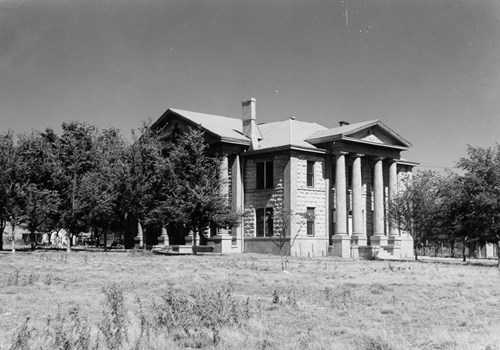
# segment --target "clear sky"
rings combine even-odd
[[[257,122],[280,121],[294,114],[298,120],[313,121],[328,127],[336,126],[340,120],[356,122],[378,118],[415,146],[404,157],[422,164],[422,168],[438,170],[449,167],[465,153],[466,144],[477,146],[491,146],[500,141],[500,1],[493,0],[136,0],[0,0],[0,132],[11,129],[17,133],[50,127],[59,132],[61,122],[73,120],[89,122],[101,128],[116,126],[126,135],[149,117],[156,119],[169,107],[236,117],[241,116],[241,100],[251,97],[257,98]]]

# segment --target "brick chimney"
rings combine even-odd
[[[251,139],[251,149],[258,149],[258,142],[262,137],[258,128],[256,121],[256,98],[251,98],[246,100],[242,101],[242,112],[243,134]]]

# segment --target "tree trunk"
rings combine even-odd
[[[280,247],[279,251],[280,251],[281,264],[282,270],[283,271],[287,270],[286,269],[285,261],[284,260],[283,247]]]
[[[496,242],[497,254],[497,267],[500,268],[500,241],[498,241]]]
[[[415,261],[418,261],[418,253],[416,245],[415,244],[414,249]]]
[[[455,240],[451,240],[450,244],[451,254],[451,258],[455,258]]]
[[[34,251],[36,247],[36,237],[35,232],[34,230],[30,230],[30,237],[31,251]]]
[[[108,250],[107,249],[107,229],[105,228],[104,227],[101,233],[104,237],[103,236],[104,251]]]
[[[466,262],[466,256],[465,252],[466,246],[466,241],[464,237],[462,240],[462,248],[463,262]]]
[[[11,249],[12,253],[15,253],[15,224],[12,223],[12,221],[11,220],[12,235],[11,245]]]
[[[100,235],[98,233],[98,228],[96,227],[94,227],[91,234],[91,238],[94,242],[96,248],[99,248],[100,244]]]
[[[196,230],[193,230],[193,234],[192,249],[194,254],[197,254],[196,244],[196,240],[197,234]]]
[[[3,245],[4,241],[3,243],[4,230],[6,226],[3,220],[2,220],[0,224],[0,251],[4,250],[3,249]]]

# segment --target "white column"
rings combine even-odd
[[[244,210],[243,187],[242,175],[241,168],[241,161],[239,155],[236,155],[232,166],[231,177],[232,187],[232,209],[236,211],[242,215]],[[243,252],[244,246],[243,217],[240,220],[240,226],[232,228],[232,236],[236,236],[237,242],[240,252]]]
[[[336,190],[336,211],[335,234],[332,238],[333,252],[333,256],[344,258],[349,258],[351,253],[350,248],[350,239],[347,233],[347,206],[345,164],[345,158],[346,152],[339,152],[336,156],[335,186]]]
[[[384,204],[384,197],[383,174],[383,158],[377,158],[376,161],[374,171],[374,213],[373,218],[374,230],[374,234],[371,239],[372,245],[383,245],[387,244],[387,239],[385,235]]]
[[[394,160],[392,160],[389,167],[389,208],[391,205],[391,203],[394,199],[396,195],[398,190],[397,185],[397,162]],[[392,236],[399,236],[399,234],[396,227],[389,222],[389,234]]]
[[[220,158],[219,177],[220,188],[219,189],[220,194],[228,200],[229,196],[228,175],[228,158],[227,154],[222,154]],[[228,234],[228,232],[227,228],[219,228],[218,230],[218,234]]]
[[[353,227],[353,233],[352,238],[353,244],[358,245],[366,245],[366,239],[367,241],[365,230],[363,226],[363,214],[362,207],[363,209],[362,194],[362,179],[361,160],[362,154],[355,154],[353,163],[352,172],[352,205]]]
[[[346,152],[341,152],[336,155],[337,156],[336,163],[335,181],[336,195],[336,214],[335,233],[347,235],[347,208],[346,183],[345,162],[345,158]]]

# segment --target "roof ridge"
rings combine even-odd
[[[202,115],[218,117],[227,118],[235,120],[239,120],[239,118],[232,117],[223,115],[208,113],[195,111],[182,109],[174,108],[168,108],[172,111],[177,112],[183,112],[194,113]]]

